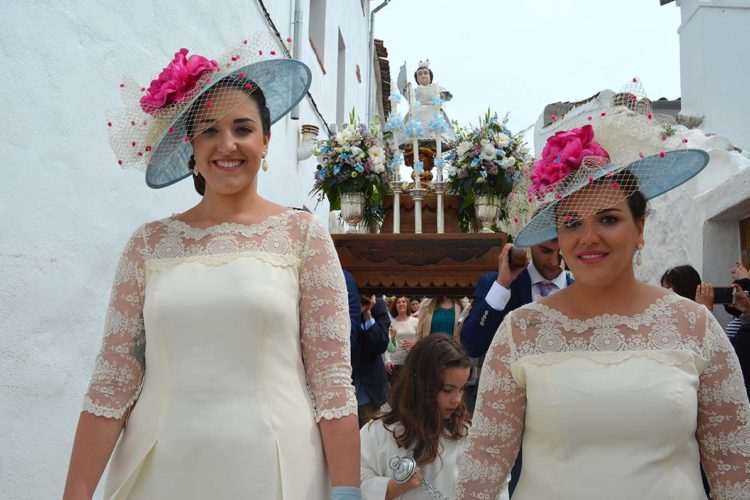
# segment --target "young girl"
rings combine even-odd
[[[364,426],[360,431],[361,445],[361,484],[363,500],[404,499],[433,499],[420,485],[422,478],[448,498],[451,497],[466,443],[469,425],[468,414],[462,399],[464,387],[469,377],[470,361],[458,342],[452,338],[444,335],[431,335],[417,342],[407,355],[404,366],[389,395],[390,410]],[[400,484],[395,481],[389,463],[394,456],[415,458],[418,472],[408,482]]]

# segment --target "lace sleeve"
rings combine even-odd
[[[468,439],[468,448],[460,470],[455,495],[457,499],[494,499],[503,488],[512,468],[522,441],[526,404],[525,389],[518,385],[511,372],[512,344],[512,314],[501,324],[489,347],[480,378],[479,394],[471,428]]]
[[[711,489],[711,497],[716,500],[740,500],[750,498],[750,408],[738,360],[731,345],[718,322],[711,314],[706,313],[707,319],[706,334],[704,346],[709,364],[700,376],[698,425],[697,432],[703,466],[708,478]]]
[[[145,366],[145,334],[143,317],[144,283],[145,276],[144,263],[145,235],[143,226],[134,233],[126,245],[117,268],[106,318],[103,340],[95,363],[95,367],[85,399],[83,410],[98,416],[121,419],[138,398]]]
[[[351,376],[350,349],[350,325],[347,294],[342,270],[330,236],[318,218],[311,216],[300,272],[300,325],[302,353],[307,382],[312,394],[316,413],[316,420],[340,418],[358,412]]]

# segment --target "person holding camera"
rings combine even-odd
[[[384,299],[362,294],[360,298],[360,304],[361,312],[359,325],[359,334],[352,350],[352,375],[357,401],[360,428],[370,420],[385,402],[385,397],[387,377],[382,355],[386,350],[389,342],[390,318]]]

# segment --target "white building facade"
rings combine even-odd
[[[302,124],[319,126],[321,138],[354,108],[364,120],[371,88],[376,88],[380,77],[368,73],[375,67],[370,47],[370,6],[368,0],[225,0],[218,2],[187,0],[179,3],[156,0],[62,2],[41,0],[34,2],[6,2],[0,21],[0,62],[9,72],[0,95],[5,122],[0,139],[0,155],[4,176],[0,191],[0,366],[0,499],[59,498],[62,492],[75,426],[101,337],[111,282],[121,249],[132,232],[142,223],[186,210],[199,201],[190,179],[157,191],[146,187],[143,172],[119,169],[107,141],[106,112],[119,109],[119,82],[125,72],[146,86],[181,48],[215,59],[256,31],[278,32],[280,42],[295,36],[295,10],[299,53],[293,55],[307,64],[314,74],[309,96],[300,103],[298,120],[288,116],[273,126],[268,158],[269,172],[259,172],[259,192],[279,204],[313,209],[326,220],[328,206],[311,198],[315,158],[297,160]],[[378,113],[379,100],[374,99],[370,106]]]

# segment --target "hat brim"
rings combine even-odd
[[[525,225],[513,240],[515,246],[523,248],[534,246],[557,238],[557,229],[555,211],[558,203],[574,193],[607,175],[612,175],[627,169],[638,179],[639,190],[648,201],[683,184],[703,170],[710,160],[706,151],[693,149],[666,152],[663,156],[657,155],[637,160],[625,166],[621,166],[610,163],[597,170],[575,180],[561,193],[559,198],[551,202]]]
[[[244,66],[205,86],[173,121],[170,126],[173,132],[165,132],[155,145],[153,155],[146,169],[146,185],[155,189],[167,187],[191,175],[188,166],[189,159],[193,152],[192,144],[184,141],[163,140],[168,137],[187,137],[186,118],[193,102],[225,78],[243,73],[263,91],[270,112],[271,124],[277,122],[301,101],[308,91],[311,83],[311,71],[303,62],[292,59],[275,59],[261,61]]]

